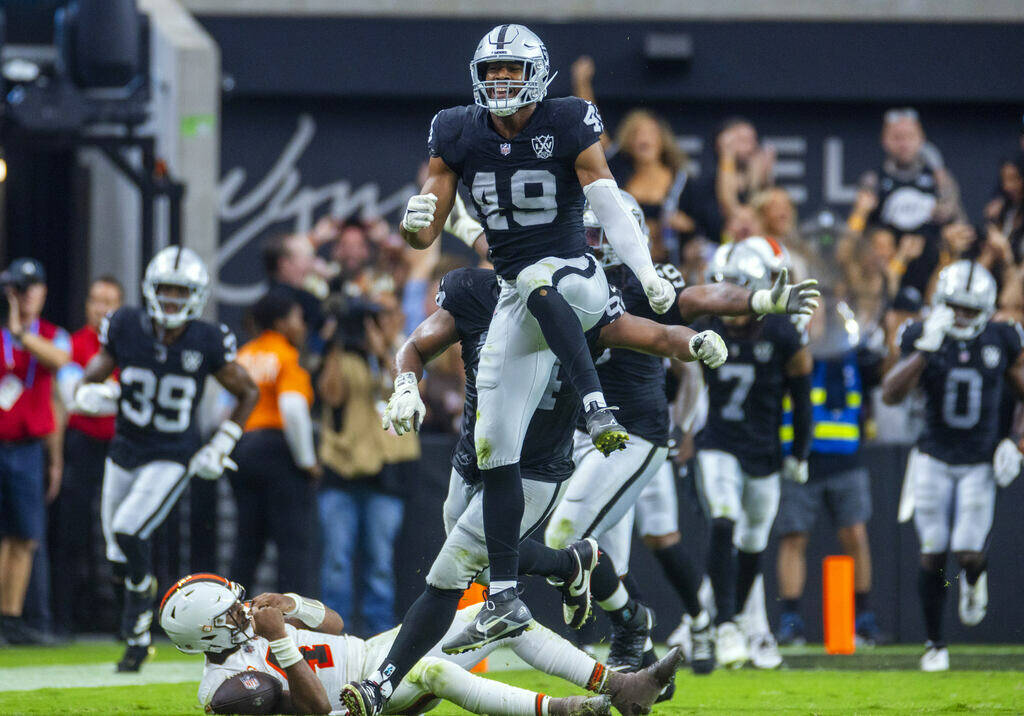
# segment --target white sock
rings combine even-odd
[[[546,716],[549,697],[540,694],[475,675],[450,662],[435,658],[427,657],[419,662],[406,680],[418,684],[420,688],[436,696],[447,700],[474,714],[500,714],[504,716]]]
[[[537,670],[563,679],[581,687],[596,690],[600,683],[594,684],[595,679],[603,683],[604,668],[592,658],[566,640],[535,621],[525,632],[510,641],[509,645],[517,655]]]
[[[151,643],[151,635],[148,630],[139,635],[131,637],[126,640],[126,644],[130,646],[144,646],[148,647]]]
[[[605,611],[615,611],[625,606],[629,599],[629,595],[621,581],[616,589],[610,597],[602,601],[598,601],[598,605]]]
[[[509,589],[515,589],[517,586],[517,581],[511,580],[497,580],[490,583],[489,588],[489,598],[492,598],[501,593]]]

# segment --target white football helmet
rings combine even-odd
[[[769,269],[773,279],[777,277],[783,268],[792,269],[789,251],[774,239],[758,236],[752,236],[742,240],[743,244],[755,250]]]
[[[933,305],[943,304],[955,309],[959,307],[977,311],[977,315],[965,322],[958,317],[947,333],[955,339],[968,340],[980,334],[995,311],[997,295],[996,283],[990,272],[978,263],[968,260],[959,260],[942,269],[939,274],[933,298]]]
[[[708,270],[708,281],[733,283],[747,288],[751,290],[770,289],[773,283],[771,272],[759,253],[755,248],[746,245],[746,241],[721,245],[715,252]]]
[[[583,219],[588,246],[598,259],[603,267],[607,268],[621,264],[622,262],[608,241],[605,233],[595,213],[588,203],[584,207]],[[620,194],[630,213],[637,222],[643,234],[645,245],[649,244],[649,229],[640,206],[634,197],[626,191],[620,189]]]
[[[470,64],[471,77],[475,102],[497,116],[509,116],[528,104],[542,101],[555,75],[551,75],[547,50],[540,38],[525,26],[517,24],[504,24],[495,27],[484,36],[479,43]],[[498,61],[513,61],[523,63],[523,81],[499,80],[486,80],[487,64]],[[496,98],[491,95],[499,88],[505,89],[506,97]]]
[[[170,246],[159,251],[148,264],[142,284],[142,290],[149,316],[159,325],[170,330],[201,316],[209,295],[209,275],[203,262],[193,250],[176,246]],[[169,285],[188,288],[188,297],[178,298],[158,295],[158,288]],[[164,311],[164,304],[178,306],[175,312]]]
[[[216,574],[198,573],[181,578],[165,595],[160,605],[159,618],[161,626],[179,650],[187,654],[206,653],[219,653],[237,646],[255,637],[253,626],[247,605],[242,604],[246,592],[242,586]],[[243,617],[240,622],[231,612],[236,605],[242,606]]]

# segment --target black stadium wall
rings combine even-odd
[[[619,23],[538,23],[531,25],[545,41],[558,76],[550,88],[552,97],[569,94],[569,64],[582,53],[596,58],[598,104],[610,128],[633,106],[644,105],[666,116],[697,167],[713,161],[709,138],[720,120],[734,113],[749,117],[778,149],[778,181],[795,193],[802,217],[824,207],[846,212],[859,174],[881,163],[878,137],[884,109],[911,105],[920,111],[927,134],[960,182],[965,205],[976,222],[995,185],[997,161],[1016,150],[1024,98],[1024,45],[1017,25],[959,24],[623,22]],[[199,19],[220,45],[225,79],[222,138],[220,309],[224,318],[237,327],[242,309],[260,292],[259,240],[274,232],[308,229],[320,215],[394,214],[405,206],[419,164],[426,159],[426,135],[431,116],[442,107],[471,102],[468,64],[477,41],[493,23],[472,21],[210,16]],[[905,641],[925,640],[916,599],[916,541],[911,527],[894,521],[906,452],[899,447],[869,447],[875,515],[870,525],[876,587],[873,602],[883,627]],[[1018,601],[1024,587],[1021,548],[1024,543],[1024,479],[1000,494],[992,537],[990,616],[970,632],[955,624],[955,589],[951,590],[951,641],[1024,641]],[[398,552],[400,610],[418,594],[430,560],[443,538],[440,511],[448,479],[448,439],[425,440],[423,460],[410,480],[408,514],[434,516],[406,523]],[[633,565],[648,599],[659,613],[658,637],[664,639],[681,614],[653,559],[638,547]],[[808,555],[807,621],[813,637],[820,637],[820,558],[839,549],[822,519]],[[645,39],[652,33],[690,35],[693,59],[682,66],[650,65],[644,56]],[[703,526],[689,480],[680,483],[682,525],[689,542],[703,543]],[[561,623],[553,590],[530,582],[527,597],[547,624]],[[774,550],[764,562],[770,613],[775,614]]]

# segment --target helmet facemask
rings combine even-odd
[[[522,25],[502,25],[494,28],[481,40],[470,63],[470,69],[475,103],[497,116],[509,116],[528,105],[542,101],[546,95],[547,88],[555,75],[549,75],[550,69],[546,48],[538,36]],[[487,79],[488,66],[493,63],[516,63],[522,65],[521,79]]]

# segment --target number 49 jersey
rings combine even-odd
[[[198,320],[191,321],[176,341],[168,347],[157,340],[149,315],[141,308],[128,307],[119,309],[103,321],[99,339],[120,369],[121,396],[115,426],[115,435],[109,450],[109,457],[122,468],[131,469],[155,460],[169,460],[185,464],[201,445],[197,413],[206,377],[235,359],[236,339],[227,327]]]
[[[751,321],[742,332],[733,331],[720,317],[702,318],[690,326],[696,331],[713,330],[721,335],[729,350],[729,358],[726,364],[715,370],[702,366],[709,399],[708,416],[704,427],[696,437],[695,444],[698,449],[720,450],[735,456],[746,473],[752,476],[766,476],[778,471],[782,463],[782,450],[779,436],[786,379],[786,364],[805,343],[805,338],[787,316],[769,315],[758,321]]]
[[[486,109],[475,105],[444,109],[433,118],[428,141],[430,156],[441,158],[468,188],[485,231],[496,272],[508,281],[514,280],[520,270],[546,257],[574,258],[584,254],[587,248],[582,218],[584,197],[575,169],[575,162],[580,153],[598,141],[604,128],[596,107],[587,101],[574,97],[543,100],[539,103],[522,131],[510,140],[498,134]]]
[[[925,428],[917,443],[919,450],[945,463],[957,465],[991,462],[997,443],[1005,435],[1007,426],[1003,409],[1005,374],[1024,349],[1024,335],[1018,323],[989,322],[978,336],[964,342],[947,336],[938,351],[926,355],[927,362],[919,382],[926,399]],[[902,327],[899,343],[903,358],[915,351],[914,342],[922,335],[923,323],[909,322]]]

